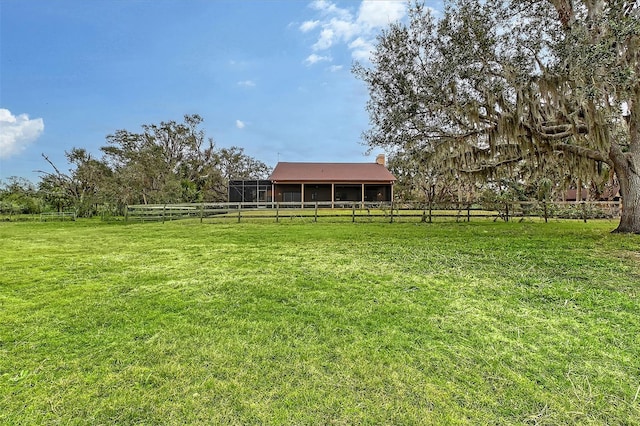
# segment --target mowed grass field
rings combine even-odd
[[[532,223],[473,222],[469,223],[270,223],[212,224],[195,220],[157,224],[107,224],[95,221],[0,224],[0,424],[595,424],[640,425],[640,236],[609,234],[616,224],[609,221]]]

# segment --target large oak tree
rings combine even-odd
[[[448,2],[443,14],[436,19],[429,9],[417,3],[410,8],[408,24],[394,23],[379,36],[370,67],[357,63],[353,72],[368,85],[370,96],[368,106],[372,127],[364,136],[370,147],[382,147],[392,151],[413,152],[442,173],[466,173],[485,176],[519,175],[528,170],[531,179],[549,175],[560,167],[576,178],[590,179],[606,170],[613,170],[619,183],[623,210],[617,232],[640,233],[640,7],[636,1],[612,0],[460,0]]]

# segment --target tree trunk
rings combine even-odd
[[[634,88],[632,99],[628,104],[628,114],[626,118],[629,131],[629,146],[627,152],[623,152],[617,144],[612,143],[609,156],[614,166],[614,170],[618,178],[620,186],[620,193],[622,200],[622,209],[620,224],[614,232],[640,234],[640,84]],[[640,62],[636,62],[636,68],[640,72]]]
[[[619,226],[612,232],[625,233],[631,233],[640,234],[640,153],[619,153],[619,155],[613,156],[614,168],[619,181],[622,207],[621,217]]]

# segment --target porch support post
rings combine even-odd
[[[335,194],[335,183],[332,183],[331,186],[331,206],[332,210],[334,208]]]
[[[305,209],[304,208],[305,196],[305,184],[303,183],[301,183],[301,208]]]
[[[365,185],[363,182],[361,185],[361,207],[362,207],[365,200]]]

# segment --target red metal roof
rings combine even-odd
[[[306,182],[339,182],[344,183],[348,182],[361,183],[371,182],[390,183],[397,179],[387,170],[385,166],[375,163],[310,163],[278,162],[269,179],[274,182],[278,183],[287,182],[297,183]]]

